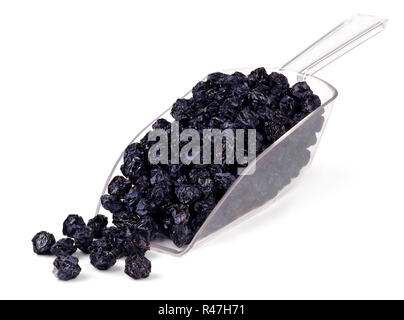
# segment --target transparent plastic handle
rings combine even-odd
[[[377,18],[372,16],[357,14],[346,20],[337,26],[291,60],[282,66],[280,70],[288,70],[298,72],[304,75],[312,75],[367,40],[384,30],[388,19]]]

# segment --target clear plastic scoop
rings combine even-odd
[[[309,166],[314,156],[334,103],[338,93],[336,89],[324,81],[312,75],[354,48],[383,30],[386,25],[387,20],[365,15],[355,15],[340,24],[280,68],[265,68],[269,73],[274,71],[283,73],[288,79],[290,83],[305,80],[322,101],[322,105],[296,125],[258,156],[255,162],[256,171],[252,174],[240,176],[226,193],[213,210],[189,244],[180,248],[176,247],[169,239],[156,241],[151,244],[151,249],[175,255],[183,255],[197,244],[223,229],[263,211],[269,206],[295,182]],[[151,130],[151,125],[159,118],[175,120],[170,116],[170,107],[152,122],[133,139],[131,143],[139,141],[145,134]],[[106,193],[107,187],[111,179],[116,175],[120,175],[119,165],[122,161],[123,152],[114,165],[112,170],[103,189],[102,194]],[[236,69],[222,71],[226,73],[232,73],[237,71],[247,74],[255,68],[249,69]],[[99,202],[96,211],[96,215],[103,209]],[[189,98],[193,95],[189,92],[182,98]],[[250,170],[252,164],[245,170]]]

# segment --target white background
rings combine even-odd
[[[403,19],[399,1],[216,1],[13,1],[0,2],[0,135],[1,147],[0,170],[0,247],[0,298],[128,298],[132,299],[221,298],[404,298],[403,133]],[[334,111],[311,169],[293,190],[269,210],[198,248],[181,258],[150,252],[153,268],[150,278],[143,281],[133,281],[123,273],[123,260],[109,272],[96,271],[81,254],[82,274],[74,281],[63,283],[52,275],[52,258],[35,256],[30,241],[35,232],[45,229],[60,237],[62,220],[70,213],[79,213],[87,219],[93,215],[105,179],[118,155],[139,130],[186,92],[207,73],[232,67],[279,66],[344,19],[357,12],[390,18],[387,30],[317,74],[340,90]]]

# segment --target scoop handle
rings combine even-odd
[[[387,19],[379,18],[367,15],[357,14],[347,19],[338,25],[295,57],[282,66],[281,70],[289,70],[301,73],[303,76],[312,75],[364,42],[385,29],[387,21]]]

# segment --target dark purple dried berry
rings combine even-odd
[[[181,185],[175,189],[175,192],[180,202],[184,204],[188,204],[193,202],[201,198],[202,194],[202,193],[199,189],[199,188],[193,185]]]
[[[105,209],[111,212],[111,213],[115,213],[120,212],[125,210],[125,208],[124,204],[119,197],[114,195],[110,195],[106,194],[106,195],[101,196],[101,203],[104,209]]]
[[[64,257],[57,257],[54,262],[54,267],[55,267],[53,272],[57,278],[61,280],[66,281],[76,278],[80,273],[81,269],[78,263],[80,261],[75,257],[71,256],[68,256]]]
[[[268,80],[268,75],[265,69],[266,68],[261,67],[254,70],[248,75],[248,79],[251,85],[255,85],[258,82],[266,83]]]
[[[112,223],[118,227],[124,228],[127,227],[131,229],[132,229],[137,222],[138,222],[139,218],[137,215],[132,212],[128,211],[120,211],[122,212],[115,213],[113,214],[113,218]]]
[[[207,195],[211,193],[214,187],[213,179],[212,179],[208,170],[204,169],[192,169],[188,175],[191,183],[197,185],[202,191],[205,195]]]
[[[190,217],[189,209],[188,206],[181,204],[179,205],[175,204],[167,208],[167,213],[172,217],[175,224],[184,224],[188,222]]]
[[[73,237],[74,233],[78,230],[84,227],[85,227],[85,223],[82,217],[77,215],[69,215],[65,220],[63,224],[63,235],[67,236],[68,237]]]
[[[241,110],[239,114],[235,120],[235,125],[237,128],[244,129],[253,129],[257,126],[259,122],[257,114],[255,113],[251,110],[247,108]]]
[[[137,190],[141,193],[144,194],[147,192],[150,186],[150,179],[146,176],[141,176],[135,181],[134,185],[136,189]]]
[[[127,147],[124,153],[124,162],[121,167],[121,171],[123,175],[127,177],[132,181],[134,181],[141,176],[141,175],[147,168],[147,152],[141,144],[137,143],[133,143]]]
[[[151,202],[144,198],[142,198],[138,203],[135,211],[138,215],[143,216],[149,214],[151,214],[153,211],[153,206]]]
[[[268,96],[266,96],[264,92],[257,88],[249,92],[248,97],[249,102],[251,107],[255,110],[261,107],[269,106],[271,102],[271,101]]]
[[[76,247],[74,243],[74,240],[70,238],[63,238],[59,240],[51,247],[50,251],[53,255],[58,256],[67,256],[72,255],[75,251],[76,253]]]
[[[41,255],[46,255],[51,254],[51,248],[55,243],[55,238],[52,234],[45,231],[42,231],[38,233],[32,238],[33,249],[36,254]]]
[[[93,233],[93,237],[97,239],[102,237],[102,233],[103,229],[105,229],[108,224],[108,218],[103,215],[99,214],[93,218],[88,221],[87,226],[91,231]]]
[[[297,99],[300,100],[304,99],[307,95],[312,94],[312,91],[309,86],[306,82],[298,82],[292,86],[290,90],[292,96]]]
[[[282,95],[286,93],[289,87],[289,84],[287,79],[284,75],[280,73],[272,72],[269,76],[268,78],[268,82],[271,89],[271,94],[272,94],[276,96]]]
[[[112,249],[109,242],[108,241],[104,236],[103,238],[95,240],[94,240],[89,248],[90,252],[101,250],[104,251],[108,251]]]
[[[187,224],[175,224],[171,226],[170,231],[170,235],[169,233],[170,238],[177,247],[181,247],[189,243],[192,239],[194,235],[194,234]]]
[[[302,111],[308,114],[312,112],[319,107],[320,107],[321,103],[320,99],[317,95],[313,94],[309,95],[308,94],[302,102]]]
[[[281,100],[279,104],[280,107],[280,111],[285,115],[292,118],[296,111],[296,104],[293,98],[289,96],[284,96]]]
[[[146,257],[140,256],[135,256],[137,255],[126,258],[125,263],[125,273],[131,277],[135,279],[140,279],[148,277],[151,271],[151,263]]]
[[[223,192],[227,191],[236,179],[237,178],[230,173],[219,173],[214,176],[215,185],[216,189],[222,192]]]
[[[170,184],[171,182],[170,176],[165,172],[161,169],[157,168],[159,169],[153,169],[151,172],[151,177],[150,182],[152,185],[161,184]]]
[[[144,160],[147,154],[144,148],[141,144],[137,143],[132,143],[134,144],[131,144],[125,149],[124,154],[124,160],[127,160],[135,158]]]
[[[87,227],[83,227],[75,233],[73,237],[75,241],[76,247],[80,249],[82,251],[87,254],[90,253],[90,248],[94,239],[92,231],[88,228]]]
[[[112,252],[100,250],[95,250],[90,253],[90,261],[92,265],[96,268],[100,270],[106,270],[112,267],[116,262],[116,258]]]
[[[137,204],[138,202],[141,198],[141,194],[137,188],[133,188],[125,195],[124,202],[126,206],[126,207],[130,212],[134,212]]]
[[[179,121],[182,120],[189,119],[192,113],[192,107],[189,100],[183,99],[178,99],[174,104],[171,110],[171,114],[175,120]]]
[[[151,216],[143,216],[135,226],[134,231],[135,233],[147,241],[151,241],[155,239],[157,235],[158,231],[158,227],[156,223]]]
[[[208,216],[216,206],[216,202],[212,195],[211,197],[207,198],[209,199],[199,201],[195,203],[193,207],[193,211],[194,213],[192,217],[191,224],[192,228],[197,231],[202,225]]]
[[[165,203],[170,202],[172,198],[171,192],[171,188],[163,184],[159,185],[157,185],[152,188],[149,198],[152,201],[157,205],[161,205]]]
[[[123,196],[128,192],[131,187],[131,182],[124,177],[120,176],[115,176],[111,181],[108,186],[108,193],[111,195]]]
[[[126,238],[122,245],[122,246],[124,250],[125,256],[133,256],[135,255],[140,256],[144,256],[146,252],[146,251],[150,249],[149,242],[145,240],[145,239],[138,235],[137,235]]]
[[[171,127],[171,123],[165,119],[158,119],[152,126],[153,129],[158,129],[169,130]]]

